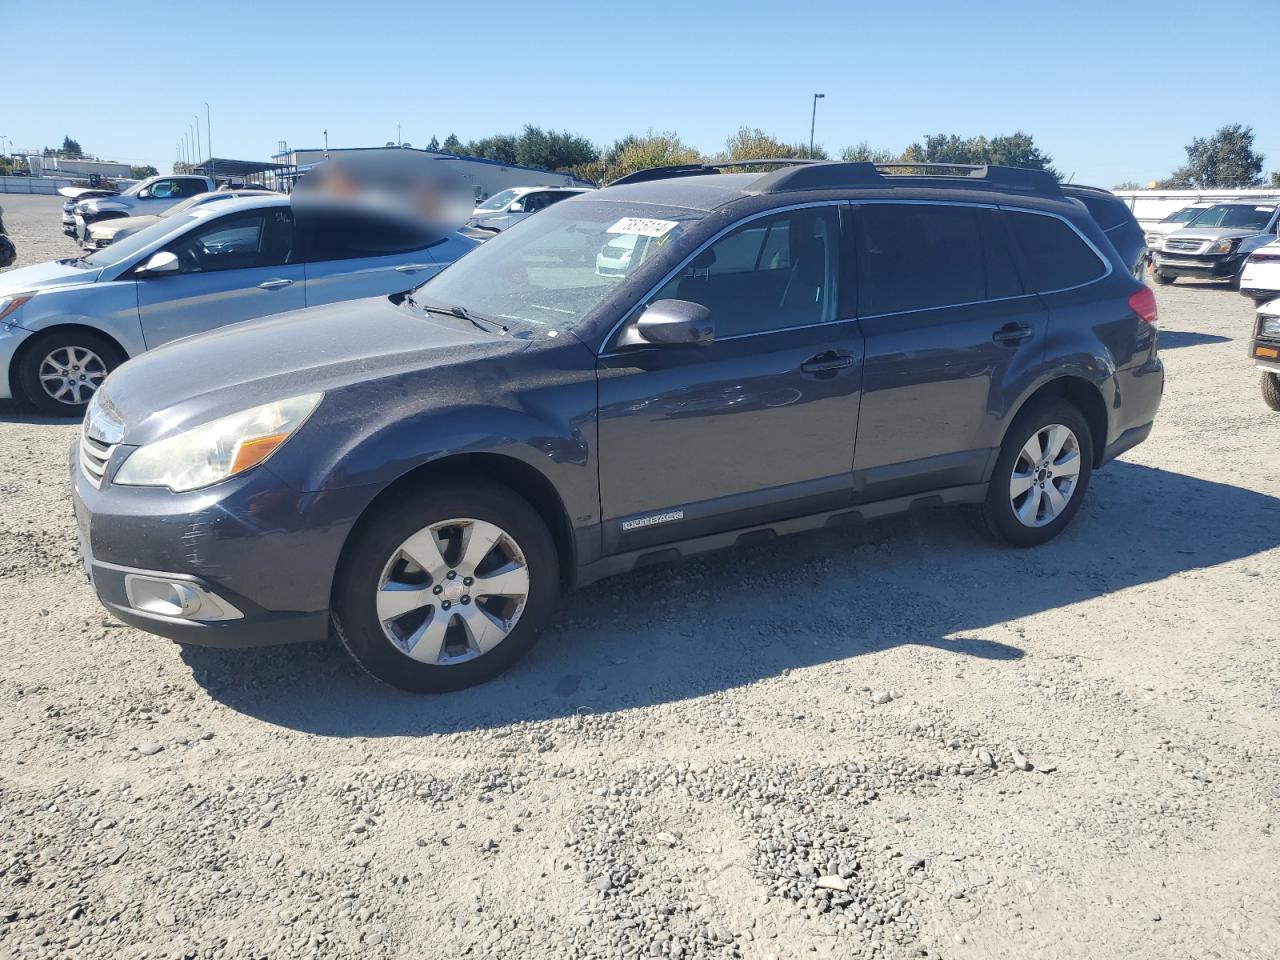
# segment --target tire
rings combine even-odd
[[[523,499],[506,487],[480,482],[451,482],[432,485],[394,497],[361,522],[343,553],[335,579],[332,608],[337,635],[355,661],[377,680],[413,693],[432,693],[456,690],[482,683],[502,673],[531,647],[556,604],[560,590],[559,560],[552,536],[538,513]],[[464,556],[463,538],[482,545],[496,529],[501,536],[481,558]],[[476,582],[489,582],[512,589],[512,594],[469,595]],[[524,600],[518,601],[521,564],[524,572]]]
[[[1261,385],[1263,400],[1272,411],[1280,411],[1280,374],[1272,372],[1264,372]]]
[[[34,337],[25,346],[18,360],[16,372],[17,385],[25,399],[39,411],[52,416],[83,417],[88,401],[110,372],[127,359],[116,345],[106,337],[91,330],[70,328],[52,330]],[[68,375],[59,380],[53,378],[64,372]]]
[[[1155,270],[1154,276],[1158,284],[1163,285],[1170,285],[1174,283],[1176,277],[1169,276]]]
[[[1064,400],[1049,400],[1029,407],[1020,412],[1008,430],[993,472],[986,499],[979,510],[982,526],[997,540],[1018,547],[1036,546],[1052,540],[1070,523],[1087,493],[1093,462],[1093,439],[1087,420],[1076,406]],[[1063,434],[1048,429],[1052,426],[1066,429],[1071,435],[1042,474],[1038,466],[1030,470],[1031,462],[1024,452],[1036,437],[1037,449],[1052,454],[1052,446]],[[1024,493],[1014,498],[1015,469],[1021,481],[1031,478]],[[1044,490],[1050,486],[1064,502],[1060,504]],[[1077,472],[1068,488],[1071,464]],[[1019,513],[1032,518],[1032,524],[1020,519]],[[1074,460],[1067,457],[1074,450]]]

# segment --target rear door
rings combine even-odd
[[[1008,230],[1000,211],[980,206],[928,203],[867,203],[857,209],[860,321],[867,348],[854,480],[857,498],[867,501],[908,495],[923,491],[982,482],[993,447],[998,446],[1005,391],[1044,351],[1047,313],[1037,297],[1025,287],[1014,261]]]
[[[178,257],[179,272],[151,276],[143,275],[137,278],[139,312],[147,348],[233,323],[305,307],[303,266],[292,262],[293,212],[285,205],[210,217],[165,247]]]
[[[299,211],[298,232],[305,249],[306,303],[315,305],[372,296],[384,296],[408,290],[430,278],[444,266],[431,249],[438,238],[406,220],[381,216],[364,211],[336,210],[306,211]]]

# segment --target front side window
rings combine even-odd
[[[412,218],[371,211],[302,207],[299,212],[297,229],[306,249],[306,259],[310,262],[348,260],[390,256],[424,249],[439,239],[440,235]]]
[[[225,216],[201,225],[182,236],[167,248],[177,256],[181,273],[199,273],[280,265],[290,261],[293,234],[292,213],[286,206]]]
[[[836,319],[836,284],[838,257],[838,213],[836,207],[826,206],[789,211],[753,220],[725,235],[689,260],[650,300],[676,299],[700,303],[711,311],[717,339],[829,322]]]
[[[175,181],[171,180],[161,180],[152,185],[150,189],[150,196],[155,199],[168,199],[176,196],[175,191]]]
[[[859,212],[860,247],[865,264],[859,280],[864,315],[875,315],[964,304],[987,299],[987,288],[979,208],[936,204],[866,204]]]
[[[1037,292],[1050,292],[1078,286],[1101,278],[1106,272],[1106,265],[1088,244],[1066,223],[1055,216],[1009,211],[1006,215],[1012,228],[1015,239],[1031,272],[1031,280]]]

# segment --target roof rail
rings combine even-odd
[[[989,165],[977,165],[904,162],[879,163],[861,162],[818,162],[811,166],[786,168],[766,174],[751,184],[750,193],[777,193],[786,191],[810,189],[833,189],[842,187],[868,185],[901,185],[908,179],[928,179],[930,187],[947,185],[971,186],[974,179],[990,186],[1052,196],[1062,196],[1057,180],[1045,171]],[[923,174],[896,173],[905,170],[923,170]],[[939,175],[932,175],[927,171],[939,171]]]
[[[756,166],[783,166],[816,165],[826,161],[791,158],[771,158],[676,165],[648,168],[632,172],[610,182],[607,186],[614,186],[679,177],[714,174],[732,168]]]

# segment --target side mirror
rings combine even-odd
[[[508,212],[525,212],[525,205],[523,201],[517,200],[512,203],[508,208]]]
[[[674,299],[668,299],[655,302],[646,308],[620,345],[710,345],[714,339],[714,323],[710,310],[702,304]]]
[[[137,272],[141,275],[157,275],[178,272],[180,265],[177,257],[174,253],[167,251],[162,251],[154,254]]]
[[[147,199],[151,197],[151,192],[150,188],[143,188],[137,195],[139,199]]]

